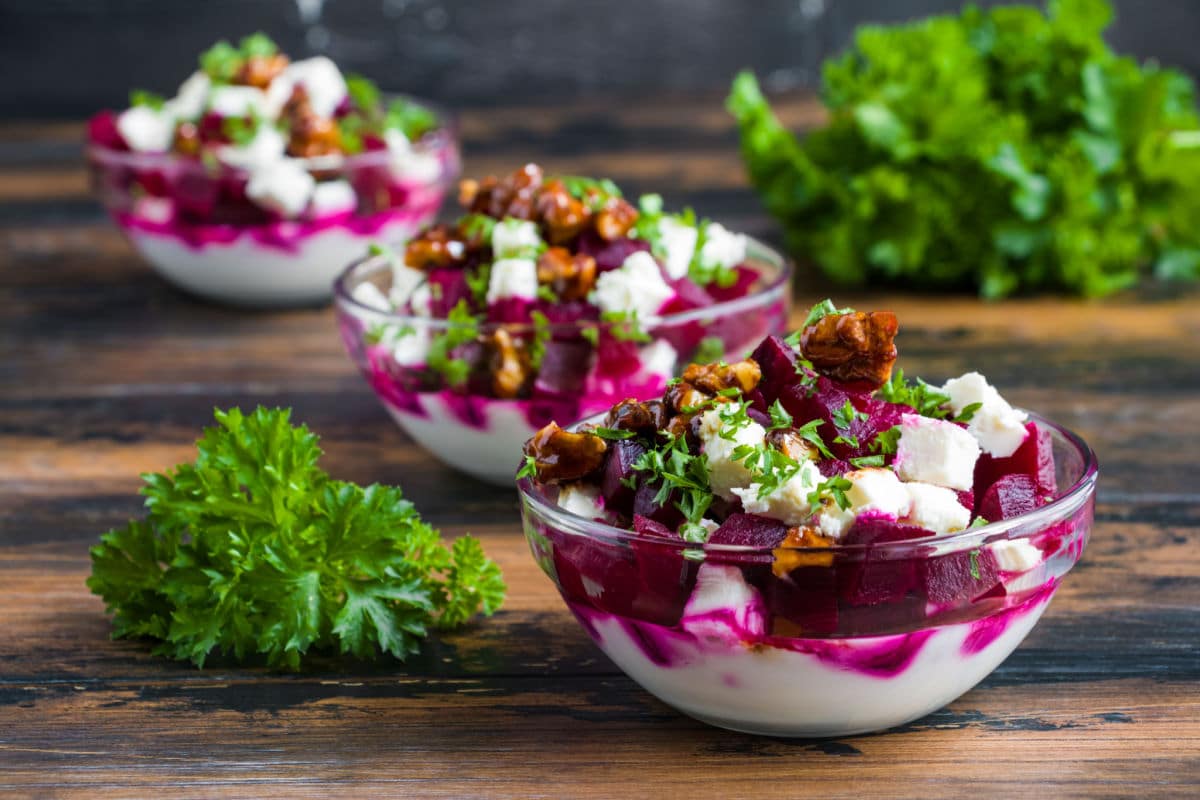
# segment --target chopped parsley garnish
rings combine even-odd
[[[965,406],[960,413],[952,418],[952,421],[956,423],[968,423],[973,419],[975,414],[982,408],[982,402],[975,402]]]
[[[811,308],[804,323],[801,327],[801,331],[818,322],[826,316],[833,314],[847,314],[854,313],[855,309],[849,307],[838,309],[831,300],[827,298],[816,304]]]
[[[973,579],[978,580],[981,576],[978,559],[981,552],[977,549],[970,552],[970,573]]]
[[[853,487],[852,482],[840,476],[834,476],[820,483],[815,490],[808,495],[808,500],[811,512],[816,513],[827,499],[831,499],[842,510],[848,509],[851,504],[845,492]]]
[[[428,109],[416,103],[400,98],[391,101],[388,105],[383,124],[384,130],[400,130],[409,141],[416,141],[424,135],[437,127],[437,116]]]
[[[641,455],[632,465],[632,471],[647,473],[650,483],[659,483],[659,488],[652,502],[662,505],[675,493],[677,497],[675,504],[687,521],[699,527],[699,523],[712,503],[713,495],[710,489],[707,459],[704,454],[694,455],[689,452],[685,437],[676,437],[663,432],[659,433],[666,438],[663,443]],[[707,537],[706,532],[702,538],[691,539],[687,541],[703,542]],[[697,530],[689,529],[690,535],[697,536]]]
[[[950,402],[950,398],[918,377],[913,385],[907,382],[902,369],[896,368],[888,381],[879,388],[876,393],[879,398],[889,402],[910,406],[920,415],[943,420],[949,416],[948,410],[942,407]]]
[[[833,442],[836,444],[843,444],[854,449],[860,447],[857,435],[847,434],[840,434],[834,438]]]
[[[885,456],[881,454],[855,457],[848,460],[855,468],[879,467],[885,466]]]
[[[747,412],[748,405],[746,401],[722,403],[716,407],[716,412],[720,422],[720,428],[717,435],[724,440],[732,442],[736,440],[737,433],[753,423]],[[684,409],[684,413],[693,413],[713,404],[711,403],[696,407],[695,412]]]
[[[479,332],[479,319],[472,314],[465,300],[460,300],[450,312],[447,318],[449,326],[444,332],[434,337],[430,344],[426,363],[429,368],[441,374],[450,386],[459,386],[466,382],[470,372],[470,364],[463,359],[451,357],[453,350],[476,339]]]
[[[642,328],[636,311],[609,311],[601,314],[601,321],[609,323],[609,331],[613,338],[619,341],[650,342],[651,338]]]
[[[802,426],[796,428],[794,432],[802,438],[802,439],[816,447],[824,458],[832,458],[833,455],[817,432],[817,428],[824,424],[823,420],[818,419],[809,421]]]
[[[254,140],[263,121],[255,111],[251,110],[250,114],[246,117],[227,117],[221,120],[222,131],[231,141],[235,146],[244,147]]]
[[[980,516],[974,519],[968,527],[968,529],[971,529],[985,526],[992,523]]]
[[[642,194],[638,201],[639,215],[633,229],[636,238],[649,242],[656,255],[663,256],[661,245],[661,234],[659,228],[659,223],[663,217],[663,200],[660,194]]]
[[[497,221],[493,218],[484,214],[474,213],[462,216],[458,221],[457,226],[464,237],[471,240],[475,240],[490,244]]]
[[[139,106],[145,106],[156,111],[162,110],[165,104],[165,100],[162,95],[145,90],[135,89],[130,92],[130,105],[134,107]]]
[[[536,478],[537,470],[537,462],[535,457],[531,455],[525,455],[523,465],[517,473],[515,478],[520,479],[528,477],[531,478]]]
[[[566,189],[575,199],[588,203],[593,211],[599,210],[612,198],[622,198],[623,194],[618,186],[610,179],[597,179],[581,176],[558,176]]]
[[[719,336],[710,336],[702,339],[692,356],[691,362],[699,364],[709,364],[720,360],[724,357],[725,349],[724,341]]]
[[[752,483],[760,484],[756,495],[760,499],[766,497],[788,482],[800,472],[801,462],[791,458],[779,450],[764,444],[758,445],[741,445],[735,448],[730,456],[732,460],[742,462],[750,472]]]
[[[373,114],[381,107],[381,93],[375,83],[361,75],[355,74],[348,74],[345,79],[348,94],[354,106],[366,114]]]
[[[599,339],[599,328],[596,326],[583,326],[580,331],[580,336],[594,347],[598,347]]]
[[[771,431],[791,428],[793,424],[793,417],[782,405],[780,401],[776,399],[769,408],[769,412],[771,424],[768,430]]]
[[[536,370],[540,369],[546,350],[546,344],[551,338],[550,322],[544,313],[535,310],[530,313],[534,328],[533,336],[528,348],[528,355],[532,369]]]
[[[702,543],[706,542],[711,532],[702,524],[690,522],[685,522],[679,529],[679,534],[684,541],[691,543]]]
[[[903,428],[899,425],[894,426],[877,434],[871,443],[871,451],[883,455],[893,455],[897,452],[898,444]]]
[[[837,428],[841,430],[848,430],[852,425],[855,420],[864,420],[868,418],[867,413],[856,410],[848,398],[842,406],[834,411],[832,415],[833,420]]]
[[[492,264],[486,262],[477,265],[472,269],[464,270],[464,279],[474,301],[481,306],[485,306],[491,277]]]
[[[627,440],[636,436],[636,432],[631,430],[611,428],[609,427],[599,426],[590,431],[595,435],[601,438],[612,441],[619,440]]]
[[[242,54],[226,40],[220,40],[199,56],[199,63],[202,71],[206,73],[214,84],[228,83],[233,80],[242,62]]]

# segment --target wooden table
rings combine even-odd
[[[16,126],[0,133],[0,706],[0,789],[31,796],[465,796],[1075,796],[1196,795],[1200,790],[1200,487],[1200,291],[1154,288],[1101,303],[1034,300],[985,305],[969,298],[839,294],[858,307],[891,307],[902,319],[901,358],[907,372],[939,379],[977,367],[1014,400],[1072,426],[1093,444],[1103,462],[1097,524],[1087,552],[1028,641],[986,681],[946,709],[891,733],[823,741],[765,740],[709,728],[671,711],[628,680],[587,640],[525,549],[513,492],[483,486],[434,463],[399,433],[344,355],[329,310],[250,314],[207,305],[168,288],[139,261],[90,200],[77,155],[78,125]],[[140,513],[138,473],[186,461],[214,406],[287,405],[323,437],[327,468],[338,478],[402,484],[429,520],[449,534],[473,531],[503,567],[511,589],[506,607],[493,618],[436,642],[410,663],[346,664],[327,659],[299,676],[236,668],[197,669],[151,657],[144,642],[111,641],[101,602],[86,591],[87,549],[102,531]],[[617,121],[590,104],[557,111],[509,109],[464,115],[469,173],[494,172],[537,157],[551,168],[611,175],[632,191],[667,188],[668,203],[693,203],[700,212],[773,240],[778,234],[744,185],[729,124],[716,98],[706,103],[664,100],[626,111]],[[827,286],[808,275],[798,306],[827,294]],[[812,120],[814,107],[798,101],[787,106],[792,122]]]

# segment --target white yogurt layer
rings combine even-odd
[[[208,243],[199,249],[190,247],[173,234],[157,234],[138,229],[125,229],[137,250],[169,281],[190,292],[228,304],[254,306],[313,304],[326,301],[331,295],[333,281],[347,263],[362,253],[368,241],[375,239],[386,241],[407,238],[415,232],[416,225],[411,221],[398,220],[387,224],[369,237],[338,227],[315,232],[297,242],[294,250],[284,250],[259,244],[250,236],[241,236],[229,243]]]
[[[1002,634],[978,651],[964,653],[964,644],[973,627],[967,622],[938,628],[925,640],[911,662],[895,675],[879,676],[843,667],[816,654],[766,646],[748,647],[739,642],[730,643],[718,638],[673,634],[668,647],[672,663],[663,666],[650,658],[623,620],[607,615],[588,613],[597,644],[625,673],[660,700],[708,724],[755,734],[798,737],[842,736],[886,729],[920,718],[956,699],[988,675],[1016,648],[1034,626],[1047,606],[1048,597],[1010,622]],[[873,649],[897,637],[862,637],[838,640],[814,640],[820,648],[834,642],[850,651]]]

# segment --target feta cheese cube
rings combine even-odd
[[[667,301],[674,297],[675,292],[664,280],[658,264],[652,255],[642,250],[629,256],[620,268],[602,273],[598,276],[594,289],[588,299],[605,313],[633,313],[643,322],[655,318]]]
[[[667,379],[671,378],[674,374],[675,367],[678,361],[678,353],[670,343],[664,340],[657,340],[651,344],[639,349],[639,359],[642,372],[649,374],[661,376]]]
[[[430,341],[428,329],[416,330],[410,327],[400,327],[389,340],[391,345],[393,358],[399,366],[421,366],[426,363]]]
[[[364,281],[354,287],[350,294],[354,300],[367,307],[381,312],[388,312],[392,310],[392,306],[388,298],[375,284],[368,281]]]
[[[735,488],[731,491],[742,500],[743,509],[748,513],[764,515],[777,519],[789,526],[801,525],[811,517],[810,505],[808,501],[809,494],[816,489],[823,478],[817,466],[812,461],[803,461],[797,474],[761,499],[758,496],[760,484],[752,483],[746,488]]]
[[[702,416],[699,431],[703,451],[708,461],[710,487],[715,494],[730,502],[735,498],[734,489],[748,486],[751,481],[751,473],[741,461],[734,461],[731,457],[734,450],[741,445],[756,446],[763,444],[766,432],[761,425],[753,421],[735,431],[731,441],[719,436],[726,424],[721,414],[723,407],[707,410]]]
[[[410,310],[413,315],[423,317],[432,317],[432,290],[427,280],[425,281],[412,291],[408,300]]]
[[[842,509],[835,504],[821,510],[817,523],[818,528],[821,534],[837,541],[846,533],[856,520],[856,515],[851,509]]]
[[[385,143],[389,152],[392,174],[399,178],[418,183],[433,183],[441,177],[442,167],[440,160],[434,155],[415,150],[401,130],[389,129],[384,134]]]
[[[294,85],[303,86],[314,113],[322,117],[331,117],[348,94],[344,77],[334,62],[324,55],[290,63],[282,75]]]
[[[523,254],[528,255],[529,251],[538,249],[541,245],[542,241],[537,224],[533,222],[512,218],[506,218],[494,225],[491,240],[491,244],[495,258],[504,258],[516,256]]]
[[[526,258],[508,258],[496,261],[492,266],[486,298],[489,305],[507,298],[521,298],[529,300],[536,298],[538,285],[536,262]]]
[[[232,167],[250,170],[267,167],[281,161],[284,157],[287,141],[281,132],[272,125],[264,123],[259,125],[254,137],[243,145],[236,146],[230,145],[219,148],[218,155],[220,161]]]
[[[1024,572],[1032,569],[1042,562],[1043,558],[1041,550],[1027,540],[1013,540],[997,541],[990,545],[998,567],[1001,571],[1015,573]]]
[[[307,207],[315,185],[315,181],[311,174],[294,159],[283,159],[254,169],[247,184],[246,193],[249,198],[260,206],[273,210],[286,217],[295,217]]]
[[[560,486],[557,505],[565,511],[589,519],[596,519],[605,520],[608,516],[601,499],[599,487],[580,483],[573,483]]]
[[[246,117],[252,114],[267,118],[273,116],[267,113],[267,98],[263,91],[255,87],[235,85],[220,85],[212,88],[208,96],[208,109],[222,117]]]
[[[166,105],[175,119],[192,121],[197,120],[203,114],[211,86],[211,82],[207,74],[201,71],[196,71],[180,85],[175,97],[167,101]]]
[[[856,517],[868,511],[898,519],[908,513],[911,501],[908,492],[895,473],[891,469],[871,467],[852,471],[841,476],[851,483],[851,487],[844,492]]]
[[[747,244],[745,235],[731,232],[718,223],[709,223],[705,228],[705,238],[700,250],[700,262],[707,266],[719,266],[725,268],[731,268],[746,261]]]
[[[685,277],[688,273],[690,264],[694,256],[698,238],[698,229],[674,217],[666,216],[659,221],[658,228],[661,244],[665,253],[665,261],[664,268],[669,278],[675,280]]]
[[[116,128],[132,151],[139,152],[165,152],[170,149],[174,135],[175,121],[167,109],[156,109],[140,104],[123,112],[117,117]]]
[[[968,490],[972,488],[975,463],[980,454],[979,445],[971,434],[953,423],[906,413],[901,419],[901,433],[893,466],[902,480],[930,483],[954,489]]]
[[[958,497],[953,490],[931,484],[918,482],[911,482],[902,484],[908,492],[911,503],[908,513],[901,521],[928,529],[938,534],[943,534],[965,529],[970,524],[971,512],[958,501]]]
[[[354,211],[357,206],[357,197],[352,186],[346,180],[336,180],[318,183],[315,187],[312,197],[312,209],[315,216],[320,217],[330,216]]]
[[[968,430],[978,441],[984,452],[996,457],[1010,457],[1023,442],[1027,434],[1025,427],[1027,414],[1012,408],[986,380],[982,375],[976,372],[970,372],[947,382],[940,390],[950,397],[950,404],[955,414],[960,414],[966,406],[976,403],[981,404],[968,423]]]
[[[765,630],[764,604],[757,590],[745,582],[741,567],[704,562],[698,569],[695,587],[685,606],[680,624],[683,629],[701,638],[735,641],[761,635]]]
[[[392,265],[392,282],[389,297],[393,305],[398,308],[403,307],[414,295],[417,289],[425,283],[426,279],[425,273],[398,262]]]

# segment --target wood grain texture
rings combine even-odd
[[[1087,551],[1026,643],[976,689],[934,715],[886,734],[817,741],[766,740],[710,729],[670,710],[631,683],[587,640],[525,549],[512,492],[481,485],[431,462],[395,428],[341,351],[329,310],[252,314],[216,308],[175,292],[142,266],[88,198],[76,159],[77,124],[13,128],[0,135],[0,793],[46,797],[215,796],[610,797],[614,796],[1039,797],[1196,796],[1200,783],[1200,492],[1195,476],[1200,437],[1200,291],[1150,287],[1103,302],[1020,300],[991,306],[963,296],[894,296],[879,292],[838,292],[839,302],[896,309],[902,322],[901,360],[907,372],[938,379],[976,367],[1013,399],[1075,427],[1094,445],[1103,465],[1096,527]],[[410,663],[355,663],[320,657],[301,675],[280,675],[218,661],[203,671],[152,657],[143,642],[111,641],[101,602],[86,592],[87,548],[103,530],[139,513],[138,473],[186,460],[213,407],[287,404],[323,437],[327,467],[340,478],[401,483],[429,520],[450,535],[475,532],[504,569],[511,588],[507,606],[493,618],[433,641]],[[499,171],[527,158],[611,175],[635,191],[665,188],[668,198],[774,241],[778,234],[743,184],[728,123],[717,107],[675,100],[635,109],[613,121],[587,102],[551,113],[495,108],[463,116],[470,172]],[[798,288],[798,307],[831,292],[820,277],[805,272]],[[811,120],[815,107],[799,100],[784,107],[790,120]]]

